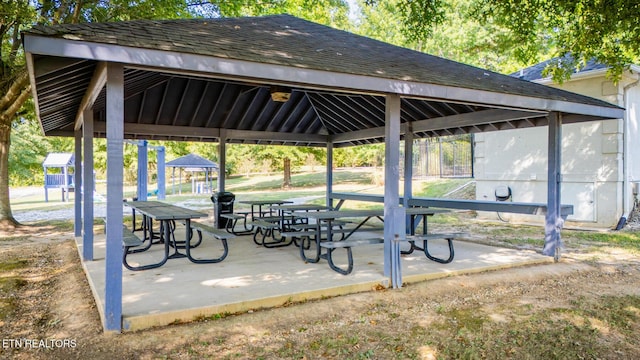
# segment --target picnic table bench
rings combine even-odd
[[[274,232],[279,229],[279,225],[277,221],[259,220],[255,220],[249,223],[255,230],[253,236],[253,240],[255,244],[267,247],[276,247],[287,246],[292,242],[284,242],[284,239],[278,240],[275,237]],[[274,241],[266,241],[267,237],[270,237],[274,239]],[[261,239],[257,239],[261,235]]]
[[[406,240],[410,242],[410,250],[401,252],[403,254],[411,254],[415,248],[416,249],[424,252],[427,258],[433,261],[444,264],[449,263],[454,259],[454,251],[453,240],[469,235],[466,233],[432,233],[430,234],[426,234],[407,236]],[[428,242],[431,240],[436,240],[439,239],[443,239],[447,241],[449,252],[449,257],[446,259],[433,256],[428,249]],[[423,247],[419,247],[415,245],[415,241],[423,241]]]
[[[135,266],[130,264],[127,259],[128,255],[144,251],[148,249],[149,247],[140,248],[145,242],[136,235],[123,224],[122,234],[123,256],[122,260],[123,264],[128,270],[135,271],[147,270],[150,269],[157,268],[165,264],[169,257],[169,247],[168,242],[165,242],[164,256],[159,262],[148,264]],[[150,238],[148,242],[151,242]]]
[[[197,243],[200,244],[203,238],[202,234],[204,233],[222,242],[223,252],[218,258],[198,259],[194,258],[191,254],[191,247],[187,241],[185,252],[190,261],[197,263],[217,263],[222,261],[228,256],[228,245],[227,240],[230,239],[235,238],[235,235],[231,234],[224,230],[218,229],[200,222],[192,221],[190,224],[191,231],[197,231],[199,239]]]
[[[320,247],[327,249],[326,253],[320,256],[326,259],[331,269],[343,275],[347,275],[351,273],[353,269],[353,257],[351,248],[357,246],[366,245],[381,244],[385,243],[383,238],[371,238],[369,239],[352,239],[340,241],[328,241],[320,242]],[[333,260],[333,251],[338,248],[345,248],[347,251],[347,256],[348,264],[346,269],[340,267],[335,264]]]
[[[450,263],[454,257],[454,251],[453,240],[469,235],[465,233],[433,233],[425,235],[413,235],[399,241],[409,241],[411,245],[411,250],[403,253],[408,254],[412,253],[414,249],[418,249],[424,252],[427,258],[433,261],[443,264]],[[384,238],[369,238],[367,239],[350,239],[342,241],[325,241],[320,243],[320,247],[327,249],[326,253],[320,256],[327,260],[331,269],[341,274],[346,275],[350,274],[353,269],[353,262],[352,247],[368,245],[384,244]],[[433,256],[428,249],[428,241],[438,239],[443,239],[447,241],[450,256],[446,259]],[[336,265],[333,258],[333,251],[339,248],[344,248],[347,252],[347,264],[346,268]],[[421,248],[414,245],[414,241],[423,241],[423,247]]]
[[[303,239],[300,248],[300,254],[303,261],[313,263],[317,262],[321,259],[326,259],[331,269],[344,275],[351,273],[353,266],[352,247],[366,245],[379,244],[385,242],[381,238],[361,239],[350,240],[350,236],[360,229],[370,218],[377,218],[381,219],[384,215],[384,209],[369,209],[367,210],[334,210],[322,212],[301,214],[300,215],[316,221],[315,228],[315,235],[311,233],[306,229],[299,234]],[[446,211],[423,208],[407,208],[404,212],[412,218],[416,216],[429,216]],[[347,252],[347,268],[342,268],[336,265],[333,258],[333,251],[339,248],[344,248]],[[336,221],[342,224],[345,218],[363,218],[354,229],[335,229],[333,228]],[[307,257],[305,251],[311,247],[312,241],[316,243],[315,250],[315,255],[311,257]],[[333,238],[333,233],[343,233],[340,242]],[[326,249],[323,255],[321,249]],[[306,245],[305,240],[308,241],[309,246]],[[328,241],[323,241],[323,232],[324,238]],[[297,236],[292,234],[289,236]]]

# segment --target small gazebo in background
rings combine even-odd
[[[211,193],[213,188],[213,172],[218,171],[218,164],[194,154],[189,154],[165,163],[167,167],[172,167],[172,193],[175,194],[175,171],[177,167],[179,169],[178,182],[180,185],[182,182],[182,171],[191,172],[192,193]],[[200,182],[199,174],[204,172],[204,177]],[[179,186],[179,194],[181,194],[181,186]]]
[[[74,191],[73,174],[74,164],[75,158],[73,153],[49,153],[43,162],[44,174],[44,179],[45,201],[48,202],[48,189],[62,189],[62,201],[68,201],[70,191]]]

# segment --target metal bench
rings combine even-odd
[[[219,216],[228,220],[225,227],[226,231],[235,235],[245,235],[251,233],[252,229],[247,226],[247,222],[248,212],[239,212],[235,213],[221,214]],[[244,229],[240,231],[236,231],[235,228],[239,220],[243,220],[243,227]]]
[[[320,257],[326,258],[331,269],[343,275],[347,275],[351,273],[353,269],[353,257],[351,248],[357,246],[367,245],[384,244],[384,238],[373,238],[371,239],[356,239],[340,241],[326,241],[320,243],[320,247],[327,249],[327,253]],[[336,265],[333,260],[333,251],[339,248],[345,248],[347,251],[348,264],[346,269]]]
[[[127,259],[128,255],[144,251],[148,249],[148,246],[142,249],[130,249],[142,246],[145,243],[123,224],[123,233],[122,237],[123,253],[123,257],[122,261],[124,266],[129,270],[134,271],[138,271],[151,269],[156,268],[162,266],[166,262],[168,258],[169,248],[168,243],[165,244],[164,256],[162,260],[156,263],[144,265],[134,266],[130,264]]]
[[[218,229],[202,223],[191,221],[190,224],[191,231],[196,231],[198,234],[198,244],[200,244],[203,238],[203,232],[222,242],[223,250],[222,255],[216,258],[206,259],[197,259],[191,256],[191,247],[188,242],[185,247],[186,254],[189,260],[195,263],[217,263],[222,261],[228,256],[228,245],[227,240],[235,237],[235,235],[231,234],[224,230]]]
[[[453,240],[464,237],[469,235],[465,233],[431,233],[433,234],[407,236],[406,240],[410,242],[411,246],[410,250],[401,252],[404,254],[408,254],[412,253],[414,249],[416,249],[424,252],[427,258],[433,261],[444,264],[450,263],[454,257],[454,251]],[[449,256],[447,259],[435,257],[431,255],[428,249],[428,241],[437,239],[443,239],[447,241],[449,250]],[[422,248],[415,245],[415,241],[423,241],[423,246]]]
[[[255,220],[249,223],[255,230],[253,236],[253,240],[255,244],[267,247],[269,247],[274,244],[282,243],[282,241],[276,241],[274,232],[279,228],[279,226],[276,221]],[[266,239],[268,236],[272,237],[275,240],[271,242],[267,242]],[[259,235],[262,235],[262,239],[258,240]],[[284,246],[283,244],[279,246]],[[289,243],[285,244],[288,245]]]
[[[281,231],[279,223],[282,219],[282,217],[276,216],[270,216],[268,217],[264,217],[258,218],[250,223],[255,229],[253,237],[254,243],[268,248],[272,248],[288,246],[294,243],[297,245],[294,237],[287,237],[281,232],[279,240],[276,236],[276,231]],[[267,241],[267,237],[271,237],[274,241]],[[259,235],[263,235],[261,239],[258,239]]]

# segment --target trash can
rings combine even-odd
[[[216,228],[221,229],[226,228],[228,222],[230,222],[233,220],[226,218],[220,216],[223,214],[233,214],[233,204],[235,200],[235,195],[230,192],[214,192],[211,198],[214,205],[214,216]]]

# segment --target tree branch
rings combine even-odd
[[[19,48],[22,46],[22,42],[20,40],[19,22],[17,22],[13,27],[12,45],[11,50],[9,56],[9,64],[11,65],[15,64],[16,57],[18,53]]]
[[[13,120],[16,114],[21,108],[22,106],[31,95],[31,86],[30,84],[25,87],[22,90],[15,99],[15,100],[0,116],[0,122],[5,122],[11,123]]]
[[[9,88],[4,95],[0,99],[0,113],[4,113],[8,109],[13,107],[23,95],[23,91],[26,87],[30,89],[29,80],[26,68],[23,67],[23,69],[19,70],[17,75],[14,79]],[[18,104],[18,109],[22,105],[24,101]]]

